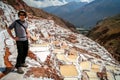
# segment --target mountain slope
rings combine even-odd
[[[68,14],[83,6],[88,3],[86,2],[78,2],[72,1],[74,2],[70,2],[64,5],[60,6],[54,6],[42,8],[44,10],[48,12],[58,16],[62,18],[63,18],[68,15],[70,15]]]
[[[0,17],[0,37],[1,35],[0,42],[0,80],[80,80],[88,80],[95,79],[97,80],[101,78],[97,76],[98,72],[100,74],[105,74],[105,76],[109,79],[115,80],[113,79],[116,78],[116,80],[120,80],[120,65],[110,54],[105,48],[101,46],[97,43],[89,38],[88,38],[83,35],[76,33],[72,31],[68,28],[61,25],[59,25],[55,22],[55,18],[54,20],[49,18],[43,18],[46,16],[38,17],[34,15],[37,14],[36,15],[41,11],[36,11],[36,9],[35,8],[36,14],[35,12],[34,14],[34,9],[28,9],[30,8],[20,0],[13,0],[16,5],[8,5],[13,3],[9,3],[4,0],[5,2],[0,1],[0,8],[2,13]],[[25,73],[20,75],[21,74],[16,73],[16,69],[12,70],[16,62],[17,54],[17,50],[15,42],[9,35],[7,32],[6,28],[6,24],[11,24],[16,18],[17,20],[17,10],[21,8],[25,9],[30,11],[27,11],[28,15],[27,22],[28,20],[30,35],[31,33],[31,37],[29,40],[30,44],[29,49],[30,50],[27,57],[26,62],[28,65],[27,69],[22,67],[23,70],[24,68]],[[29,12],[31,11],[33,10],[33,12]],[[7,0],[10,1],[12,0]]]
[[[105,46],[106,49],[118,60],[119,60],[120,63],[120,15],[114,17],[108,18],[98,23],[95,28],[92,29],[90,33],[88,33],[88,37],[89,37],[96,41],[102,45]]]
[[[69,29],[70,29],[75,32],[76,32],[74,25],[70,24],[69,22],[65,21],[62,19],[58,17],[43,11],[43,10],[37,8],[29,7],[30,6],[26,5],[26,3],[25,3],[21,0],[7,0],[5,1],[3,0],[4,2],[9,4],[13,6],[16,10],[25,10],[30,14],[33,16],[35,16],[47,19],[53,19],[57,24]],[[14,2],[14,3],[13,4],[13,2]]]
[[[120,12],[120,0],[96,0],[92,2],[87,5],[83,6],[85,7],[80,8],[74,12],[70,14],[63,19],[65,19],[69,21],[75,25],[79,27],[82,26],[89,28],[87,27],[93,27],[97,22],[98,21],[107,17],[119,14]]]

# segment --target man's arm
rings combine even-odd
[[[12,39],[16,40],[20,39],[18,37],[14,37],[10,29],[8,28],[7,27],[7,31],[12,38]]]

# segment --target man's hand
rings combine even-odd
[[[12,38],[16,41],[20,39],[18,37],[14,37]]]
[[[26,30],[27,34],[27,38],[30,38],[30,36],[31,38],[30,33],[28,29]]]
[[[30,34],[27,34],[27,38],[30,38]]]

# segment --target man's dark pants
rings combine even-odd
[[[28,52],[28,40],[24,41],[16,41],[18,54],[16,63],[15,67],[17,68],[22,66],[21,65],[25,63],[25,60],[27,56]]]

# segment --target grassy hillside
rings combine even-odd
[[[94,28],[89,32],[87,36],[99,43],[105,47],[113,56],[114,57],[120,62],[120,15],[115,16],[110,18],[108,18],[98,23],[95,28]]]

